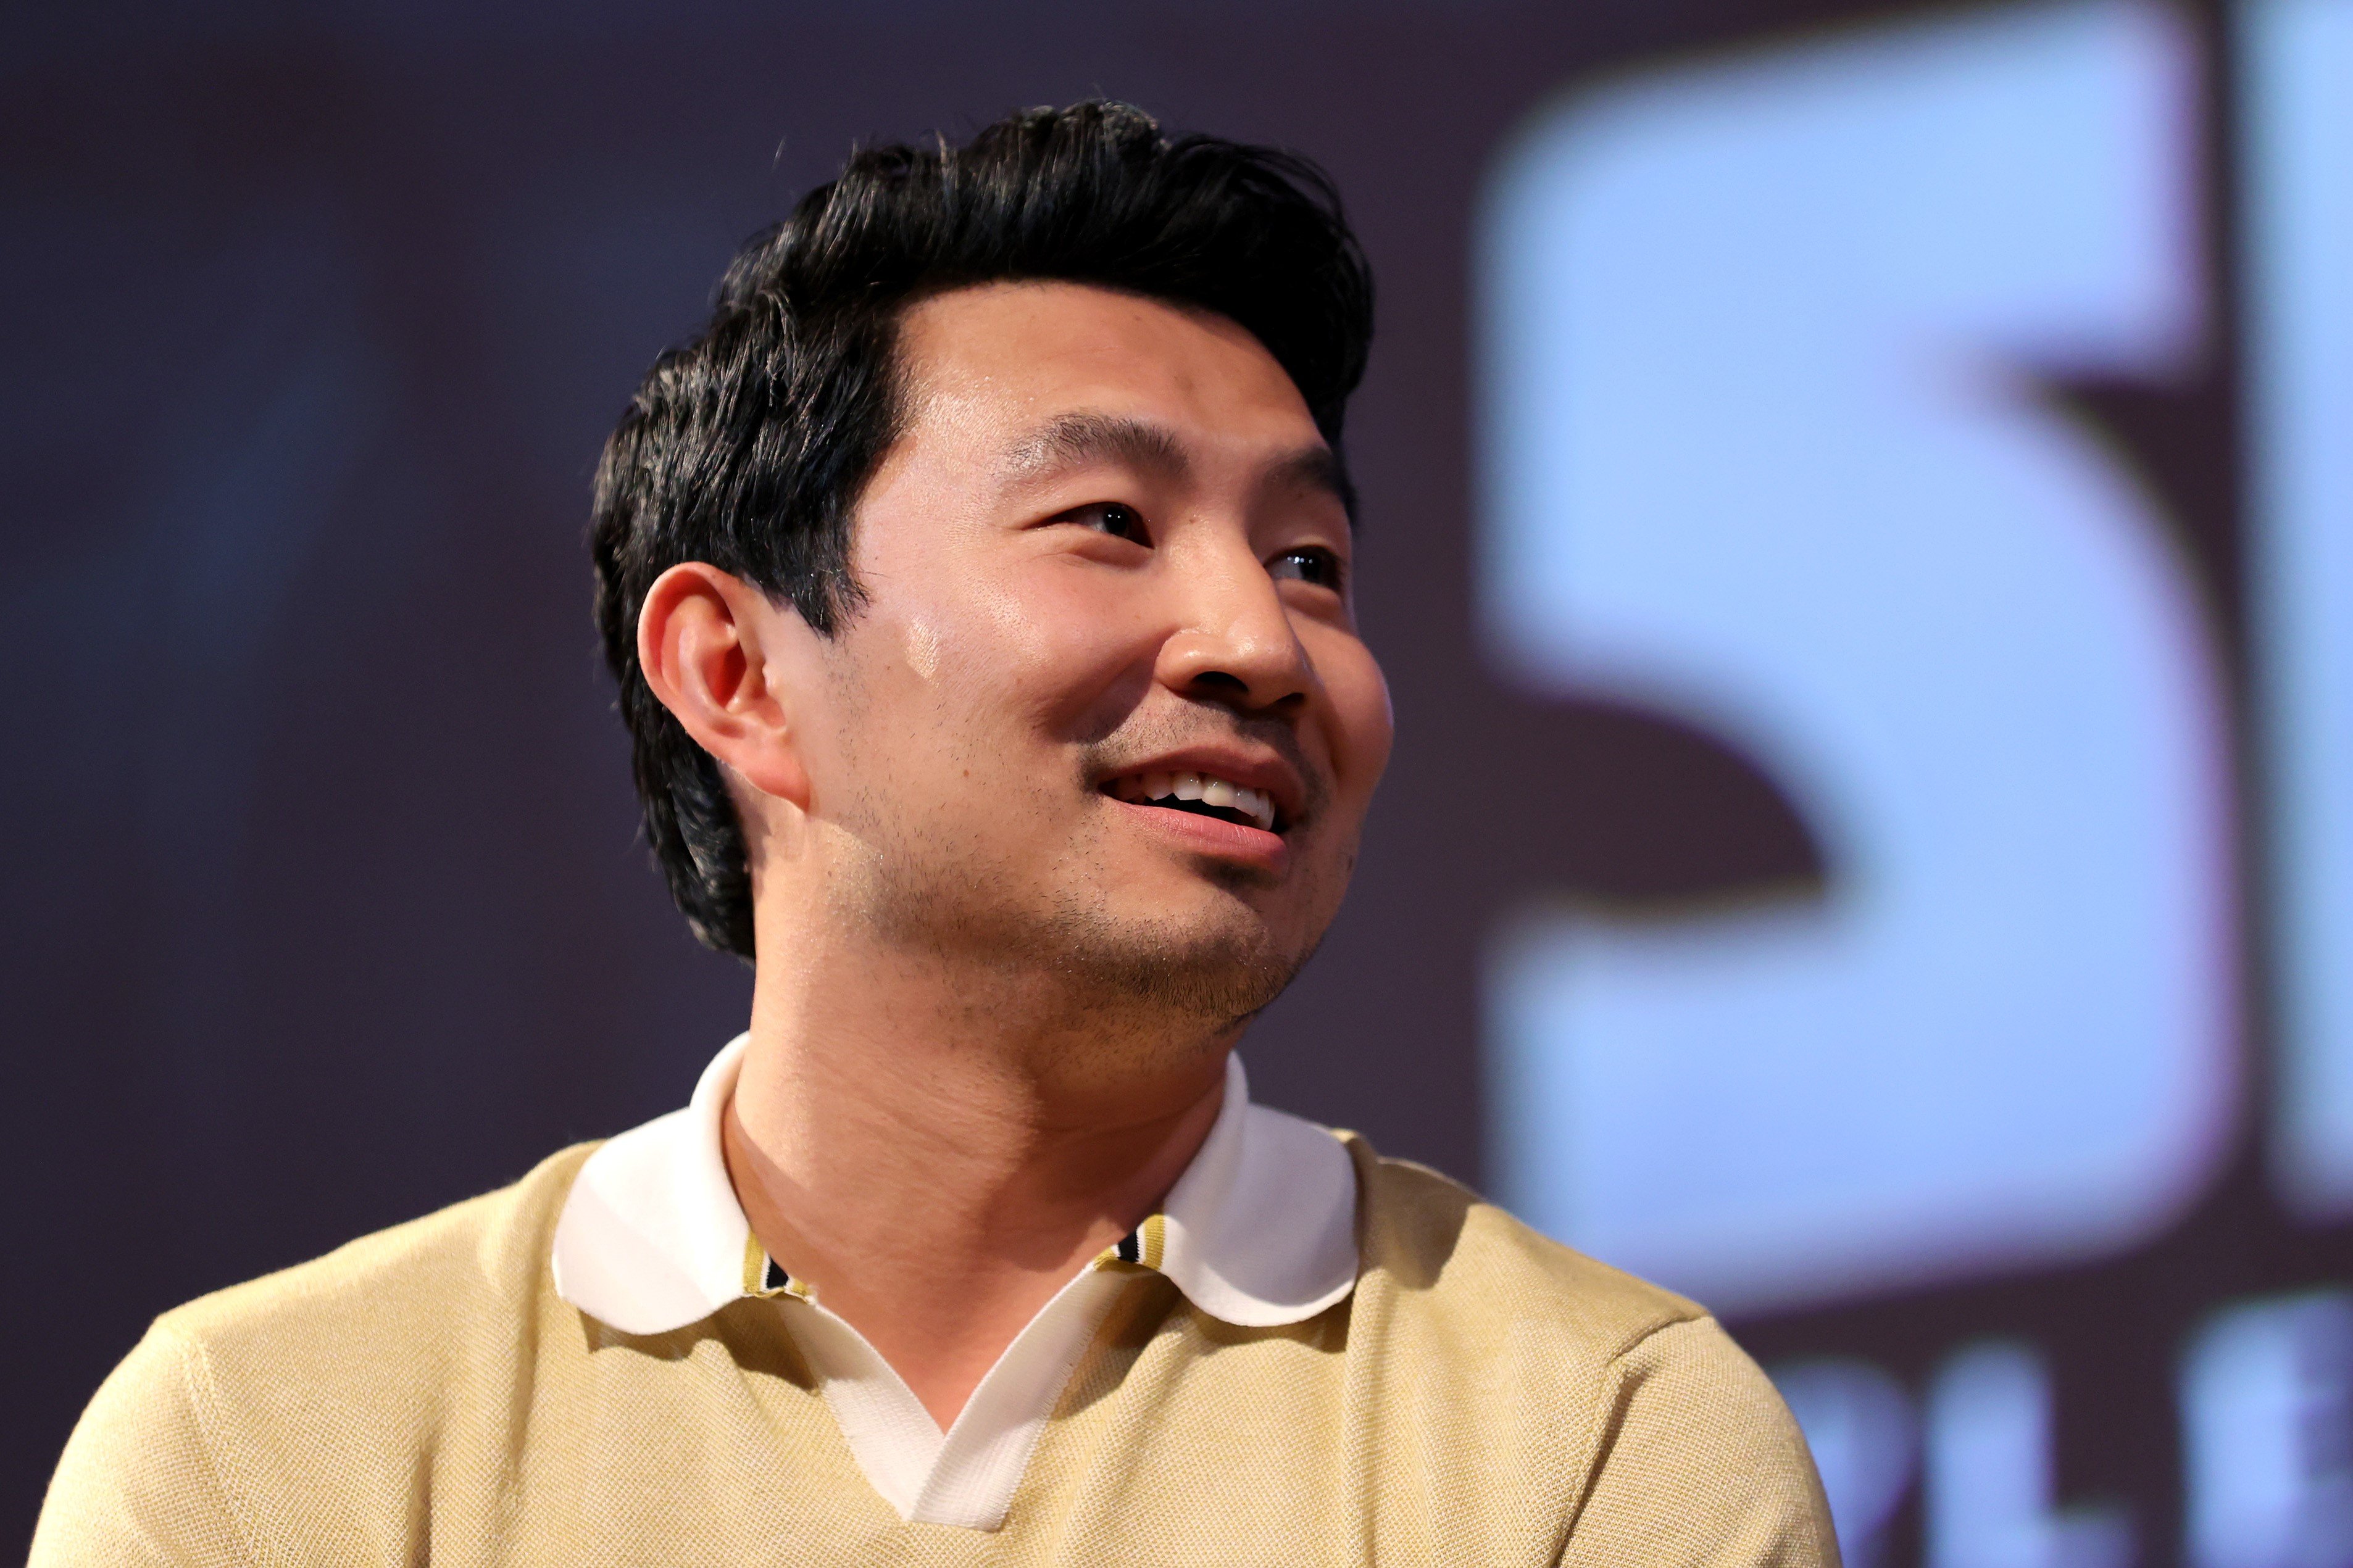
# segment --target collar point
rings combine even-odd
[[[1198,1296],[1187,1290],[1187,1300],[1198,1310],[1229,1326],[1249,1329],[1286,1327],[1310,1321],[1352,1295],[1356,1281],[1353,1276],[1314,1298],[1297,1300],[1270,1300],[1229,1290],[1205,1289]]]

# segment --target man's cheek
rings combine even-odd
[[[1394,716],[1385,679],[1368,652],[1357,649],[1358,668],[1352,670],[1337,703],[1341,712],[1340,762],[1343,787],[1367,798],[1385,769],[1394,741]]]

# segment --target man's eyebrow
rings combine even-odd
[[[1064,470],[1106,462],[1119,463],[1182,479],[1191,466],[1180,441],[1166,428],[1142,420],[1111,415],[1075,413],[1059,416],[1015,446],[1007,455],[1002,468],[1008,482],[1021,483],[1040,479]]]
[[[1033,483],[1063,471],[1099,463],[1120,463],[1181,480],[1188,475],[1191,464],[1180,440],[1164,426],[1122,416],[1074,413],[1058,416],[1012,447],[1002,468],[1008,484]],[[1330,447],[1320,445],[1293,451],[1275,463],[1266,478],[1271,488],[1323,492],[1340,501],[1354,524],[1355,497],[1343,464]]]
[[[1276,485],[1296,489],[1324,492],[1340,501],[1349,515],[1351,525],[1355,521],[1355,496],[1339,457],[1326,446],[1301,448],[1276,465],[1270,479]]]

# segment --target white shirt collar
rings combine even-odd
[[[1165,1201],[1159,1267],[1197,1310],[1236,1326],[1262,1327],[1304,1321],[1347,1296],[1356,1275],[1355,1172],[1346,1151],[1327,1129],[1250,1102],[1240,1060],[1229,1057],[1224,1105],[1206,1141]],[[551,1261],[561,1299],[615,1328],[636,1335],[666,1332],[695,1321],[742,1296],[749,1226],[729,1181],[721,1150],[719,1119],[735,1083],[749,1036],[732,1041],[702,1073],[689,1105],[611,1139],[583,1163],[557,1223]]]

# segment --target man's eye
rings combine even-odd
[[[1277,579],[1293,578],[1337,591],[1342,586],[1343,570],[1339,558],[1332,551],[1320,547],[1303,547],[1285,552],[1269,563],[1269,573]]]
[[[1071,522],[1143,545],[1149,545],[1150,541],[1145,518],[1136,510],[1123,503],[1104,502],[1081,506],[1062,514],[1055,521]]]

